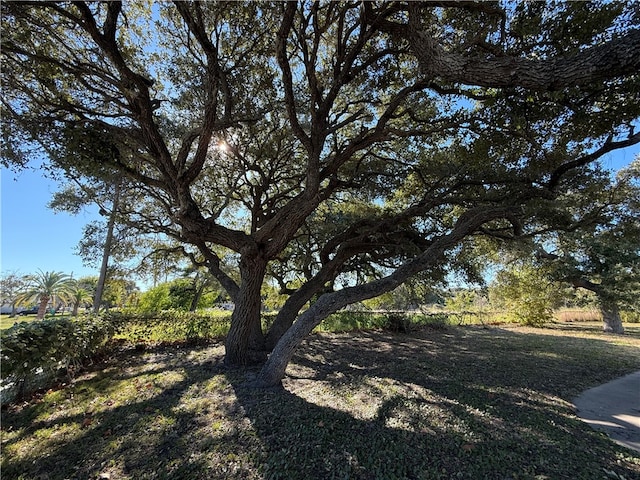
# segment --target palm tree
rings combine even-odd
[[[43,319],[48,305],[49,301],[63,301],[67,300],[70,294],[74,281],[70,276],[61,272],[42,272],[40,269],[37,274],[28,276],[28,289],[20,296],[19,303],[35,302],[39,302],[39,306],[37,315],[37,319]]]
[[[85,289],[81,287],[76,283],[74,281],[74,284],[70,290],[69,296],[69,300],[72,304],[73,309],[72,314],[74,317],[78,315],[78,309],[80,304],[89,302],[92,298],[92,295]]]

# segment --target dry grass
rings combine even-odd
[[[560,322],[598,322],[602,321],[602,315],[597,309],[561,309],[554,312],[554,318]]]
[[[599,332],[599,324],[558,324],[546,329],[465,327],[427,328],[408,334],[369,332],[312,335],[292,362],[282,390],[259,391],[246,387],[256,370],[225,370],[221,364],[223,349],[219,344],[197,349],[169,348],[143,352],[126,351],[68,385],[2,411],[2,479],[125,479],[420,479],[631,479],[640,477],[640,455],[620,447],[576,418],[570,401],[584,389],[637,369],[640,362],[640,327],[629,325],[627,336],[606,336]]]

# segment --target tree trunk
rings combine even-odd
[[[254,385],[258,388],[267,388],[279,386],[289,363],[296,349],[318,324],[329,315],[350,304],[375,297],[395,289],[413,275],[441,262],[445,251],[455,245],[471,232],[475,231],[481,225],[495,218],[499,218],[510,212],[509,208],[498,207],[492,208],[478,207],[467,211],[459,217],[452,232],[437,239],[420,255],[402,265],[388,276],[360,285],[321,295],[315,303],[297,319],[279,340],[257,377]]]
[[[107,226],[107,230],[100,273],[94,298],[94,305],[93,310],[96,315],[99,311],[105,284],[109,259],[113,240],[113,233],[115,225],[117,208],[119,203],[121,186],[121,181],[116,182],[112,207]]]
[[[266,352],[264,346],[264,337],[261,325],[261,289],[265,273],[266,263],[262,258],[248,258],[243,256],[240,262],[241,281],[239,293],[236,300],[231,322],[231,326],[225,342],[225,364],[232,366],[241,366],[264,362],[266,358]]]
[[[78,315],[79,303],[81,302],[74,302],[73,307],[72,313],[71,315],[75,317],[76,316]]]
[[[285,374],[286,368],[296,349],[302,342],[320,322],[331,314],[350,304],[377,296],[394,289],[411,274],[413,265],[408,265],[409,268],[400,268],[392,275],[374,281],[367,284],[351,287],[321,295],[318,299],[308,310],[301,314],[295,322],[280,339],[256,379],[255,386],[259,388],[267,388],[279,386]]]
[[[421,262],[416,260],[405,265],[389,276],[374,281],[367,284],[347,288],[337,291],[321,295],[317,301],[306,311],[302,314],[298,318],[279,340],[255,381],[255,386],[259,388],[267,388],[279,386],[295,350],[319,323],[328,316],[349,304],[371,298],[394,289],[415,272]],[[429,263],[442,254],[443,248],[436,247],[437,254],[428,259]]]
[[[310,279],[294,293],[289,297],[279,312],[273,324],[267,333],[266,338],[266,346],[269,351],[273,350],[278,341],[291,326],[296,317],[300,311],[313,297],[323,293],[325,284],[335,278],[340,267],[349,256],[347,249],[341,255],[337,255],[331,260],[324,264],[322,268],[314,277]]]
[[[199,302],[201,298],[205,288],[204,284],[199,287],[195,284],[195,292],[190,306],[189,311],[194,312],[196,311]]]
[[[323,309],[319,304],[325,300],[321,297],[312,307],[301,315],[298,319],[285,333],[280,339],[256,379],[255,386],[259,388],[269,388],[281,385],[281,381],[285,374],[286,369],[296,349],[313,329],[317,325],[330,314],[332,309]]]
[[[44,317],[46,313],[46,309],[49,302],[50,298],[49,296],[44,295],[40,298],[40,302],[37,314],[37,319],[42,320]]]
[[[265,338],[265,346],[267,350],[271,351],[283,335],[291,326],[302,306],[303,305],[296,305],[291,302],[287,301],[280,310],[268,331]]]
[[[600,307],[601,312],[603,317],[603,328],[604,332],[618,334],[623,334],[624,330],[621,319],[619,309],[616,303],[610,302],[601,302]]]
[[[601,313],[603,317],[603,331],[608,333],[623,334],[624,330],[622,323],[618,306],[615,300],[612,300],[611,297],[606,294],[606,290],[601,285],[595,284],[583,278],[574,278],[571,281],[574,286],[584,288],[595,293],[598,299]]]

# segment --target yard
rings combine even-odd
[[[222,365],[223,347],[218,344],[195,348],[181,346],[150,348],[144,351],[122,347],[109,358],[66,385],[39,394],[30,401],[5,407],[2,411],[2,474],[4,479],[277,479],[631,479],[640,477],[640,454],[620,447],[576,418],[571,402],[581,391],[637,369],[640,364],[640,327],[628,324],[626,336],[608,336],[599,332],[599,323],[555,323],[543,329],[508,326],[425,327],[408,335],[376,331],[352,333],[319,333],[311,336],[292,363],[282,390],[258,391],[246,386],[255,371],[227,370]]]

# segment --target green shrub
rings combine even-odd
[[[160,312],[140,313],[133,311],[125,311],[113,314],[114,321],[122,327],[117,337],[137,343],[148,342],[183,342],[196,343],[224,337],[228,332],[231,320],[231,312],[207,311],[190,312],[178,310],[165,310]]]
[[[507,311],[506,320],[523,324],[523,325],[540,327],[545,323],[553,320],[554,308],[560,299],[561,290],[558,284],[550,281],[543,268],[536,268],[530,265],[522,264],[514,264],[498,272],[490,290],[490,295],[494,305]]]
[[[620,313],[621,318],[623,322],[630,323],[640,323],[640,311],[623,310]]]
[[[411,320],[409,316],[404,313],[393,312],[386,314],[386,320],[385,329],[393,332],[404,333],[408,333],[411,328]]]
[[[367,311],[341,311],[332,314],[321,322],[321,323],[316,329],[317,331],[334,332],[341,332],[372,329],[385,327],[387,323],[385,315]]]
[[[416,325],[428,326],[435,329],[444,329],[451,325],[451,315],[447,312],[439,312],[437,313],[423,313],[416,315],[413,321]]]
[[[0,348],[3,379],[15,380],[21,388],[25,381],[39,372],[52,373],[61,368],[67,369],[71,366],[77,366],[100,351],[108,340],[112,338],[115,332],[114,323],[100,316],[75,319],[63,318],[17,323],[2,333],[2,344]]]
[[[152,314],[155,312],[161,311],[170,307],[171,305],[169,283],[163,283],[146,291],[139,296],[137,307],[138,311],[144,314]]]

